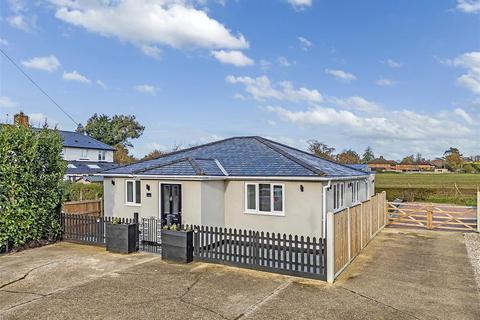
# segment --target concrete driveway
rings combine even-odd
[[[472,269],[468,260],[462,234],[424,231],[416,232],[388,228],[376,237],[333,286],[321,282],[210,264],[196,263],[185,265],[164,263],[157,256],[146,254],[121,255],[106,253],[104,248],[62,243],[0,257],[0,319],[250,319],[468,319],[480,319],[480,300]]]

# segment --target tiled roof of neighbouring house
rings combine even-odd
[[[69,131],[57,130],[59,134],[62,138],[64,142],[64,147],[83,148],[93,149],[106,150],[114,150],[113,147],[86,135],[75,132]]]
[[[235,137],[167,154],[156,159],[136,163],[101,172],[106,175],[113,174],[122,175],[139,174],[143,175],[214,176],[264,176],[271,177],[275,176],[292,177],[313,177],[317,176],[332,177],[365,176],[365,172],[321,158],[306,152],[260,137]]]
[[[113,163],[109,162],[102,162],[80,161],[67,161],[67,175],[88,175],[98,173],[102,171],[109,170],[118,167],[118,164]]]

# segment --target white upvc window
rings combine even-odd
[[[356,203],[359,202],[359,189],[360,185],[359,181],[354,181],[350,183],[352,190],[352,199],[351,197],[352,203]]]
[[[88,159],[88,149],[81,149],[81,156],[80,154],[81,159]]]
[[[333,209],[336,210],[340,209],[344,207],[345,187],[345,183],[341,182],[342,183],[337,183],[333,184],[332,189],[333,187]]]
[[[98,160],[101,161],[105,161],[106,157],[106,152],[103,150],[99,150],[98,156]]]
[[[140,206],[141,202],[141,182],[138,180],[126,180],[125,187],[125,201],[126,205],[135,206]]]
[[[245,213],[274,215],[284,215],[285,197],[284,186],[283,184],[269,183],[245,183]]]

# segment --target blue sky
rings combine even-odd
[[[480,154],[480,0],[420,1],[354,1],[288,0],[265,1],[229,0],[111,0],[47,0],[33,1],[7,0],[0,2],[0,46],[64,108],[79,122],[84,123],[93,113],[134,114],[146,128],[142,138],[134,141],[134,154],[141,156],[156,148],[167,149],[176,144],[186,145],[239,135],[260,135],[304,149],[308,139],[317,139],[335,147],[339,151],[350,147],[360,153],[370,145],[376,154],[398,159],[407,154],[419,152],[428,157],[439,156],[450,146],[457,146],[466,155]],[[0,62],[0,118],[2,122],[21,109],[39,124],[44,118],[63,129],[73,130],[76,126],[35,88],[2,56]]]

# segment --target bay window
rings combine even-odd
[[[245,211],[249,213],[284,215],[284,184],[255,183],[246,183],[245,188]]]

